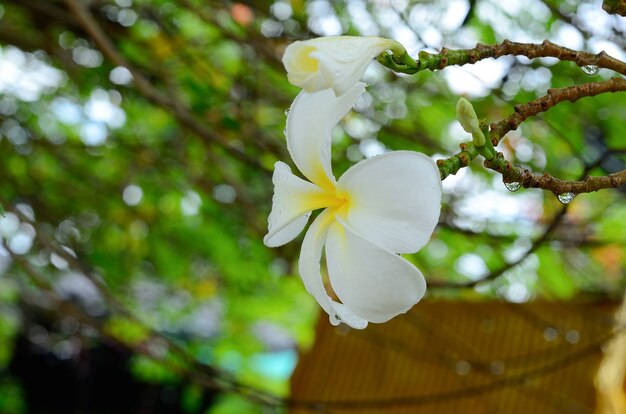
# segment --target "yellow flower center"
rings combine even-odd
[[[324,188],[326,189],[319,188],[319,191],[313,193],[309,193],[301,199],[303,206],[306,211],[311,211],[322,208],[328,208],[332,210],[337,214],[339,214],[344,218],[347,214],[351,203],[349,194],[343,192],[339,193],[334,185],[330,188]]]
[[[307,72],[317,72],[319,67],[319,61],[316,59],[311,57],[310,53],[318,50],[313,46],[302,47],[297,56],[296,61],[301,70]]]

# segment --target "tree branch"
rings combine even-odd
[[[410,65],[404,64],[396,59],[389,53],[380,54],[377,61],[395,71],[410,74],[414,74],[424,70],[441,70],[452,65],[459,65],[472,64],[488,58],[496,58],[508,55],[525,56],[530,59],[542,57],[552,57],[564,61],[572,61],[580,67],[593,67],[609,69],[626,76],[626,63],[619,60],[609,55],[604,51],[594,54],[587,52],[573,50],[553,43],[545,39],[541,44],[521,43],[504,40],[501,44],[491,45],[478,44],[472,49],[460,49],[454,50],[443,48],[440,53],[434,54],[423,51],[419,53],[417,60]]]
[[[552,219],[541,235],[533,241],[530,247],[521,257],[514,261],[507,263],[479,279],[466,282],[429,281],[428,284],[429,288],[444,288],[448,289],[471,288],[481,283],[494,280],[502,275],[506,272],[520,264],[529,256],[537,250],[548,238],[555,230],[561,222],[567,211],[567,207],[565,204]]]
[[[554,88],[548,89],[547,94],[525,104],[516,105],[514,113],[500,121],[491,124],[489,134],[492,145],[497,146],[507,133],[517,129],[522,122],[529,118],[547,110],[564,101],[574,102],[581,98],[595,96],[600,94],[626,91],[626,79],[620,78],[613,78],[606,81],[594,82],[562,88]],[[600,177],[586,177],[579,181],[573,181],[563,180],[546,173],[538,174],[514,165],[505,159],[502,153],[497,153],[493,159],[483,161],[486,168],[502,173],[504,183],[519,183],[525,188],[539,188],[550,191],[557,195],[568,193],[576,194],[592,192],[608,188],[616,188],[626,184],[626,170]],[[447,159],[437,160],[441,178],[445,179],[448,175],[455,174],[461,168],[467,166],[479,153],[472,143],[462,143],[460,152]]]
[[[499,122],[490,124],[490,138],[495,147],[507,132],[517,129],[520,124],[525,120],[530,117],[546,111],[559,103],[566,101],[574,102],[581,98],[595,96],[605,93],[621,92],[626,91],[626,79],[622,78],[611,78],[610,80],[597,82],[592,82],[568,87],[548,89],[547,94],[539,98],[525,104],[515,105],[515,112]]]
[[[612,14],[618,14],[622,16],[626,16],[626,0],[604,0],[602,7],[607,13]]]
[[[617,188],[626,184],[626,170],[598,177],[587,176],[583,180],[575,181],[563,180],[546,173],[542,174],[534,173],[531,171],[514,165],[503,159],[502,153],[498,153],[497,158],[503,160],[501,163],[493,163],[486,160],[484,164],[486,167],[502,173],[504,183],[520,183],[523,188],[538,188],[551,191],[555,195],[570,193],[573,195],[584,193],[594,192],[602,189]],[[504,169],[500,166],[505,165]]]

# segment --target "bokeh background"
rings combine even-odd
[[[400,40],[411,54],[503,41],[541,42],[544,38],[574,49],[607,53],[626,61],[626,18],[603,11],[600,1],[509,0],[243,1],[153,0],[1,0],[0,5],[0,201],[4,211],[0,223],[0,413],[217,413],[284,412],[271,403],[289,397],[289,379],[302,352],[314,343],[319,307],[303,288],[296,271],[299,242],[268,250],[262,242],[272,198],[271,171],[276,160],[289,161],[284,139],[285,113],[299,90],[288,84],[280,58],[291,41],[325,35],[378,35]],[[580,195],[567,205],[541,190],[508,191],[500,176],[476,163],[445,180],[442,216],[432,241],[418,253],[407,257],[423,271],[431,286],[425,300],[525,302],[536,301],[619,303],[626,281],[626,212],[623,188]],[[374,62],[365,74],[368,90],[333,134],[333,160],[336,176],[361,159],[397,149],[421,151],[436,159],[452,156],[469,137],[455,120],[454,106],[460,95],[471,100],[480,116],[496,122],[511,113],[514,105],[545,95],[547,89],[614,77],[610,70],[581,69],[570,62],[510,56],[413,76],[396,75]],[[498,148],[513,163],[569,180],[626,169],[626,97],[622,92],[562,104],[530,120],[505,138]]]

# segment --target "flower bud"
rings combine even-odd
[[[485,145],[485,137],[479,126],[479,120],[471,103],[466,98],[460,98],[457,103],[456,110],[457,119],[465,131],[472,134],[475,146],[480,147]]]

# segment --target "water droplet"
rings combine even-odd
[[[557,197],[560,202],[564,204],[568,204],[569,203],[575,198],[575,194],[570,192],[566,192],[566,193],[559,194]]]
[[[504,184],[508,191],[514,192],[520,189],[521,187],[521,183],[519,182],[509,182]]]
[[[467,361],[463,360],[459,360],[455,365],[455,369],[458,375],[467,375],[470,373],[471,369],[471,364]]]
[[[546,341],[551,342],[556,340],[558,336],[558,331],[556,328],[552,327],[546,327],[543,332],[543,336]]]
[[[581,338],[581,337],[580,333],[576,330],[571,330],[566,333],[566,341],[571,344],[575,344],[579,342]]]
[[[286,136],[287,136],[287,130],[285,127],[283,130],[283,135]]]
[[[291,108],[287,108],[284,112],[284,115],[287,116],[289,115],[290,109]]]
[[[585,74],[590,75],[594,75],[598,73],[599,71],[599,67],[595,65],[584,65],[586,66],[581,66],[581,69]]]
[[[491,361],[490,367],[489,367],[492,374],[497,375],[501,375],[504,373],[505,369],[505,364],[503,361],[497,360],[492,362]]]
[[[340,77],[341,73],[339,71],[335,71],[337,72],[334,72],[333,77],[336,79]]]

